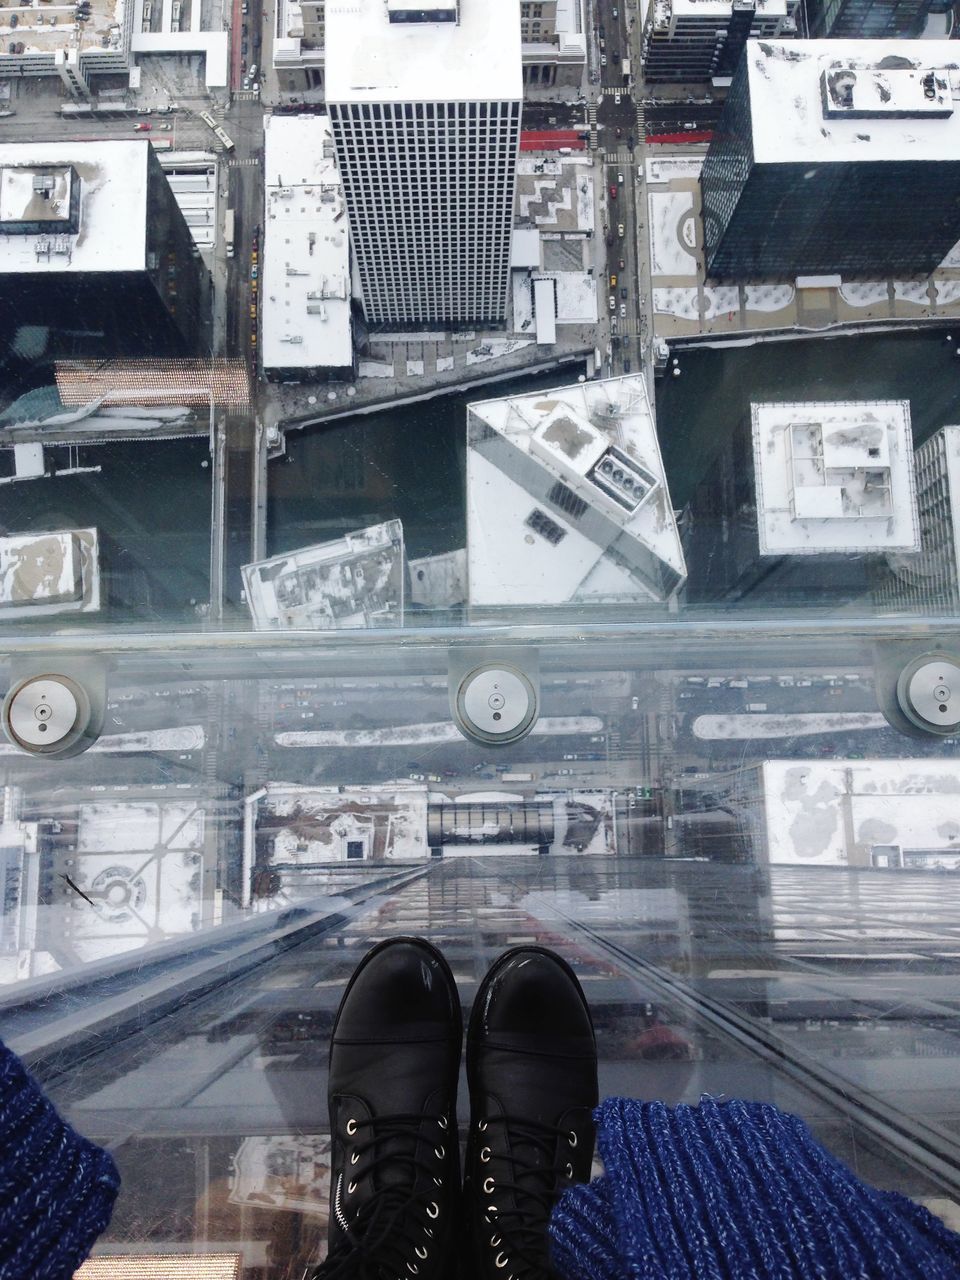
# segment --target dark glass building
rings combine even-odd
[[[839,273],[855,277],[926,274],[935,269],[960,237],[960,106],[956,54],[949,42],[833,41],[748,42],[700,176],[708,276],[715,280],[739,281]]]
[[[931,0],[810,0],[806,8],[810,36],[840,38],[912,38],[921,34],[931,7]]]

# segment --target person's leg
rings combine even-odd
[[[441,953],[420,938],[396,938],[376,946],[360,963],[345,991],[332,1032],[328,1091],[332,1145],[328,1259],[313,1274],[315,1280],[350,1280],[387,1275],[425,1280],[448,1280],[454,1271],[453,1250],[460,1189],[460,1166],[456,1110],[457,1083],[462,1043],[462,1015],[453,976]]]
[[[463,1197],[466,1242],[464,1276],[471,1280],[545,1280],[552,1275],[549,1264],[547,1226],[552,1206],[565,1186],[589,1180],[594,1142],[592,1112],[598,1101],[596,1044],[589,1009],[576,975],[557,954],[532,945],[507,952],[492,966],[477,993],[468,1031],[467,1068],[471,1102],[471,1119],[465,1163]]]

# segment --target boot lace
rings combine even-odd
[[[342,1233],[323,1264],[311,1274],[310,1280],[410,1280],[418,1275],[436,1249],[435,1236],[441,1211],[440,1200],[428,1200],[424,1189],[416,1187],[419,1172],[428,1176],[439,1189],[443,1179],[435,1174],[435,1166],[417,1155],[424,1121],[435,1123],[442,1134],[432,1152],[438,1161],[446,1158],[442,1135],[449,1125],[446,1118],[411,1113],[348,1120],[347,1134],[361,1139],[347,1152],[345,1167],[335,1188],[333,1212]],[[351,1219],[348,1215],[350,1198],[360,1181],[371,1174],[375,1190]],[[406,1173],[403,1183],[383,1184],[383,1175],[388,1168],[394,1176],[398,1169]]]
[[[495,1126],[508,1132],[511,1149],[495,1150],[489,1145],[482,1146],[479,1157],[481,1166],[495,1160],[510,1167],[506,1178],[491,1175],[482,1179],[479,1191],[489,1198],[483,1217],[492,1231],[486,1243],[494,1255],[494,1266],[503,1273],[503,1280],[551,1280],[554,1275],[550,1265],[546,1227],[551,1209],[564,1185],[574,1179],[573,1163],[557,1157],[558,1138],[572,1150],[578,1145],[576,1132],[525,1118],[501,1115],[488,1117],[477,1124],[482,1136]],[[501,1210],[491,1199],[503,1192],[513,1192],[512,1205]],[[531,1163],[531,1148],[542,1152],[547,1159],[541,1163]]]

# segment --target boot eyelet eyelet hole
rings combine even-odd
[[[498,1209],[495,1204],[491,1204],[487,1206],[487,1213],[493,1215],[494,1219],[498,1216]]]
[[[427,1207],[426,1212],[431,1219],[436,1219],[439,1215],[439,1207],[435,1202],[431,1202]]]
[[[448,1127],[448,1122],[446,1116],[442,1116],[438,1118],[438,1124],[441,1130],[445,1131]]]
[[[349,1182],[347,1189],[347,1194],[353,1194],[356,1190],[357,1186],[357,1182]]]
[[[435,1177],[433,1178],[434,1184],[438,1187],[442,1187],[442,1179]]]
[[[501,1239],[498,1235],[490,1236],[490,1247],[497,1248],[501,1243]]]
[[[434,1235],[433,1231],[430,1227],[424,1226],[424,1232],[426,1236],[432,1239]]]
[[[491,1149],[488,1147],[484,1147],[480,1153],[480,1161],[487,1164],[490,1160],[492,1153]]]
[[[494,1261],[497,1269],[502,1269],[508,1265],[509,1259],[505,1253],[501,1252],[497,1254],[497,1255]]]
[[[426,1260],[428,1256],[428,1251],[420,1246],[415,1246],[415,1252],[416,1256],[422,1260]]]
[[[445,1156],[445,1148],[441,1145],[434,1149],[434,1154],[438,1160],[443,1160]]]
[[[577,1136],[575,1131],[570,1131],[568,1141],[571,1148],[576,1148],[578,1144]]]
[[[352,1152],[350,1158],[350,1164],[355,1165],[358,1163],[360,1158],[358,1152]]]
[[[355,1135],[357,1130],[357,1121],[353,1118],[349,1118],[346,1127],[346,1133],[350,1136]]]
[[[488,1177],[483,1184],[483,1190],[485,1194],[492,1194],[495,1188],[495,1182],[493,1177]]]
[[[407,1269],[410,1273],[415,1275],[419,1273],[419,1268],[416,1264],[408,1262],[406,1265]]]
[[[482,1120],[478,1122],[478,1130],[485,1133],[488,1127],[486,1120]]]
[[[565,1168],[565,1176],[569,1179],[573,1179],[574,1173],[572,1163],[568,1163]]]

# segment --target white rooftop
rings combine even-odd
[[[349,240],[343,191],[335,158],[329,119],[326,115],[272,116],[264,117],[264,166],[265,212],[261,297],[263,362],[266,369],[299,368],[347,368],[353,364]]]
[[[0,274],[18,272],[55,273],[90,271],[143,271],[146,252],[148,154],[151,146],[145,139],[80,142],[0,143],[0,219],[13,214],[34,222],[39,202],[33,195],[33,181],[52,174],[54,179],[53,202],[61,211],[74,183],[80,182],[79,228],[76,233],[65,233],[58,218],[44,217],[50,228],[41,234],[0,234]]]
[[[532,474],[529,466],[506,451],[500,466],[474,446],[467,452],[467,516],[469,601],[471,605],[552,604],[593,599],[626,602],[659,599],[625,566],[625,557],[606,554],[624,534],[631,549],[639,544],[650,562],[664,566],[679,581],[685,577],[686,569],[665,476],[656,429],[642,374],[600,381],[589,381],[548,391],[469,404],[468,422],[482,421],[533,462],[542,487],[551,489],[551,477],[570,493],[570,507],[582,508],[578,517],[536,498],[520,481]]]
[[[93,612],[100,608],[99,542],[97,529],[91,528],[15,534],[0,537],[0,621],[20,618],[41,617],[64,612]]]
[[[241,567],[247,599],[256,629],[293,629],[326,630],[402,624],[403,617],[405,572],[402,522],[395,520],[363,529],[326,543],[309,546]]]
[[[751,405],[758,532],[761,555],[907,551],[920,549],[909,406],[907,401],[764,403]]]
[[[460,0],[459,22],[390,22],[383,0],[328,0],[326,7],[326,98],[328,102],[482,101],[519,100],[523,97],[519,6],[516,0]]]
[[[938,859],[948,865],[960,865],[960,761],[946,759],[848,760],[768,760],[762,767],[766,844],[769,862],[820,865],[872,865],[875,853],[881,859],[892,846],[901,848],[909,865],[911,851],[918,865],[935,865]],[[879,860],[876,865],[897,865]]]
[[[754,155],[757,163],[876,161],[899,159],[922,161],[960,160],[960,58],[952,41],[878,40],[763,40],[747,40],[745,52],[753,126]]]

